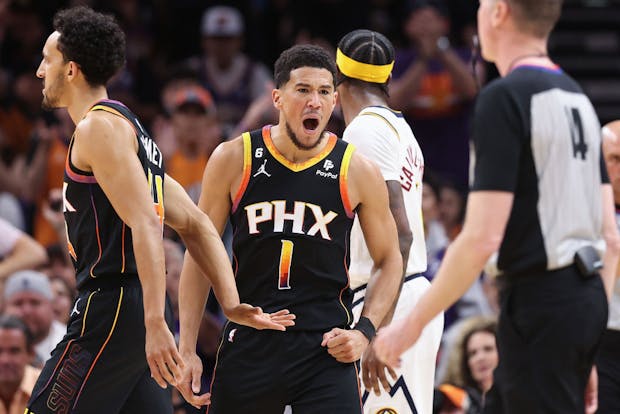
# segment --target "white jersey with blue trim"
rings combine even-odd
[[[422,195],[422,182],[424,163],[422,152],[410,127],[401,113],[382,106],[370,106],[363,109],[346,128],[342,139],[355,145],[357,151],[377,164],[385,181],[398,181],[401,186],[406,212],[413,238],[405,274],[423,273],[427,266],[426,250],[421,209]],[[349,272],[352,288],[366,284],[370,277],[373,265],[358,219],[356,217],[351,236],[351,261]]]

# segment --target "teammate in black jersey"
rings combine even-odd
[[[166,386],[179,378],[183,363],[165,318],[165,270],[162,235],[164,221],[176,230],[213,281],[216,293],[229,319],[260,328],[283,329],[292,322],[285,311],[273,315],[263,314],[260,308],[240,304],[226,252],[209,218],[195,206],[177,183],[165,175],[161,152],[135,116],[120,102],[108,100],[105,84],[124,63],[125,36],[112,18],[83,7],[60,11],[54,18],[54,31],[46,41],[37,75],[44,82],[43,106],[47,108],[66,108],[76,125],[67,158],[63,191],[69,250],[75,264],[79,290],[66,335],[53,352],[32,393],[27,413],[172,413],[172,406]]]
[[[251,300],[267,311],[286,307],[296,314],[296,326],[285,333],[249,330],[230,322],[224,330],[211,389],[212,404],[208,413],[281,413],[286,405],[291,405],[295,413],[361,413],[361,404],[355,362],[359,359],[396,295],[403,271],[394,222],[389,209],[386,186],[377,167],[354,151],[353,147],[324,130],[336,102],[334,60],[327,52],[317,46],[295,46],[282,53],[275,65],[276,88],[272,94],[274,106],[280,111],[279,123],[241,136],[218,147],[211,158],[205,172],[199,207],[207,212],[221,233],[229,216],[234,228],[233,247],[237,286],[243,300]],[[200,397],[190,395],[198,390],[202,368],[194,353],[198,325],[208,287],[192,260],[187,255],[180,283],[181,355],[193,365],[187,367],[188,379],[182,382],[181,390],[188,399],[198,404]],[[349,233],[356,213],[359,217],[376,270],[369,283],[362,320],[353,331],[346,328],[351,324],[352,293],[348,281]]]

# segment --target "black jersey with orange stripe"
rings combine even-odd
[[[78,289],[93,278],[121,277],[138,273],[133,248],[131,230],[119,217],[92,172],[83,171],[72,164],[71,159],[74,137],[69,146],[66,162],[63,189],[63,210],[65,218],[69,250],[75,264]],[[144,184],[149,185],[155,209],[161,220],[163,229],[164,207],[164,165],[161,152],[134,114],[120,102],[106,99],[96,103],[89,111],[105,111],[126,119],[134,128],[138,145],[137,155],[144,171]],[[121,168],[117,174],[124,174]]]
[[[260,130],[243,134],[244,148],[244,166],[242,182],[234,200],[231,215],[234,232],[233,241],[234,263],[238,290],[242,301],[257,305],[269,312],[286,308],[297,315],[296,324],[291,330],[327,330],[333,327],[345,327],[350,324],[352,296],[348,278],[349,254],[349,238],[354,216],[348,197],[347,183],[348,167],[354,147],[330,133],[323,151],[308,161],[297,164],[289,162],[278,151],[271,139],[269,125]]]

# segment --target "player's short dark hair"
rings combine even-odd
[[[274,70],[274,77],[276,88],[279,88],[289,81],[291,71],[303,67],[323,68],[331,72],[334,82],[335,88],[336,70],[336,65],[332,56],[322,47],[314,45],[295,45],[281,53],[275,63]]]
[[[125,35],[113,17],[99,13],[87,7],[80,6],[59,11],[54,17],[53,24],[54,30],[59,31],[58,47],[66,61],[73,61],[79,65],[88,83],[92,86],[105,85],[111,77],[115,75],[125,62]]]
[[[383,35],[377,32],[365,29],[361,29],[350,32],[339,41],[338,47],[343,54],[356,61],[363,63],[375,65],[384,65],[389,64],[394,61],[395,52],[393,44]],[[388,96],[388,81],[381,83],[377,83],[367,82],[349,77],[338,71],[337,78],[337,84],[344,82],[358,83],[362,84],[366,87],[371,86],[377,87]]]
[[[515,19],[521,28],[540,38],[547,37],[552,30],[559,19],[560,18],[563,0],[506,0],[512,6]]]
[[[26,345],[27,350],[31,350],[33,345],[34,339],[32,334],[30,330],[27,326],[22,320],[15,316],[9,315],[0,315],[0,329],[13,329],[21,331],[24,334]]]

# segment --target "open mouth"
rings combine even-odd
[[[303,120],[303,125],[306,130],[310,131],[314,131],[318,128],[319,122],[319,120],[314,118],[310,118]]]

